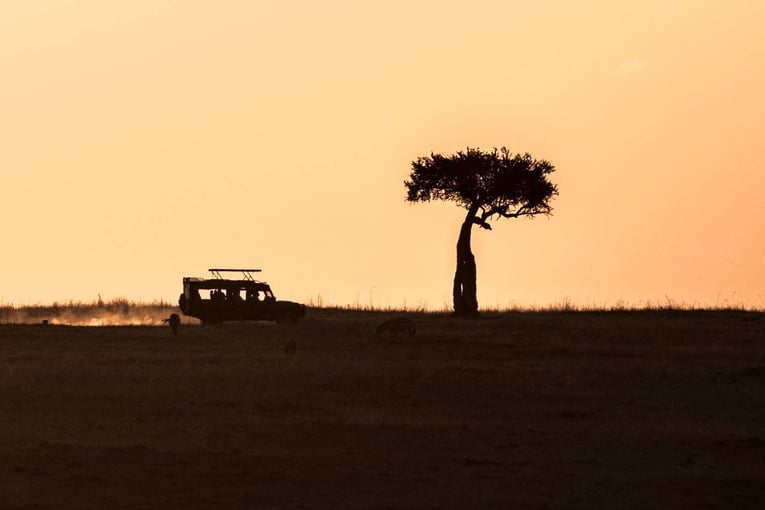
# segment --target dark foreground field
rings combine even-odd
[[[416,340],[376,341],[371,333],[386,314],[315,310],[299,325],[229,324],[218,327],[184,326],[175,338],[165,326],[73,327],[54,325],[0,325],[0,507],[5,509],[156,508],[414,508],[765,508],[765,314],[739,312],[566,312],[497,314],[466,322],[444,315],[414,315],[419,329]],[[297,340],[297,352],[287,355],[282,348],[289,339]]]

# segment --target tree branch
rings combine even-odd
[[[482,228],[489,230],[493,230],[490,224],[486,222],[483,218],[476,216],[472,217],[472,222],[478,225]]]

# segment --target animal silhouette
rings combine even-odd
[[[178,314],[173,313],[167,318],[162,321],[169,324],[173,334],[177,335],[179,327],[181,323],[180,318]]]
[[[389,332],[391,337],[395,337],[399,332],[407,332],[409,338],[413,338],[416,334],[416,323],[411,319],[401,317],[403,318],[395,318],[385,321],[378,326],[376,330],[376,336],[381,337],[384,333]]]

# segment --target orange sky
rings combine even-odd
[[[455,243],[463,211],[451,204],[406,204],[403,182],[417,156],[476,147],[504,146],[554,162],[559,193],[552,218],[496,221],[493,231],[474,232],[480,306],[501,306],[571,302],[584,305],[633,304],[743,305],[765,309],[765,206],[760,196],[765,188],[765,3],[752,1],[475,1],[295,2],[134,0],[130,2],[42,0],[0,6],[0,159],[4,253],[0,267],[0,305],[120,297],[176,301],[183,275],[203,275],[213,266],[256,266],[280,298],[342,304],[423,305],[439,308],[450,303]]]

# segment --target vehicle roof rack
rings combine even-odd
[[[252,273],[261,272],[261,269],[242,269],[220,268],[211,268],[209,270],[215,279],[224,279],[221,273],[226,272],[241,272],[244,280],[255,281]]]

